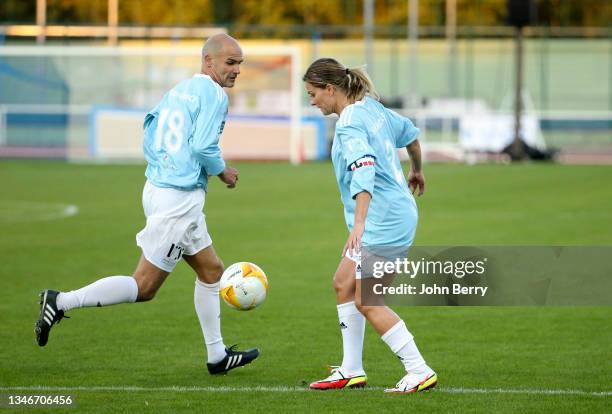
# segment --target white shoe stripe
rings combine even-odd
[[[44,311],[45,316],[49,317],[48,318],[52,320],[53,319],[53,315],[45,309],[45,313]]]
[[[53,309],[49,304],[46,304],[46,310],[49,310],[51,312],[52,316],[55,316],[56,312]]]
[[[234,356],[231,356],[228,360],[227,364],[226,365],[225,370],[228,370],[234,358]]]
[[[240,362],[242,358],[242,354],[241,353],[238,357],[237,362],[236,360],[236,364],[237,366]]]
[[[45,315],[43,319],[47,322],[48,325],[52,325],[51,319],[50,321],[46,315]]]

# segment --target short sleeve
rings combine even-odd
[[[336,130],[336,135],[340,142],[343,156],[349,165],[360,158],[367,155],[374,156],[374,151],[368,141],[368,136],[365,127],[357,124],[339,126]]]
[[[387,109],[387,115],[395,135],[395,148],[404,148],[417,139],[417,138],[420,133],[420,129],[414,126],[411,120],[392,111]]]
[[[368,142],[368,137],[364,126],[357,124],[339,126],[336,131],[336,138],[339,142],[343,156],[347,164],[347,169],[352,172],[350,187],[351,198],[355,198],[358,193],[366,191],[373,196],[375,172],[375,155],[374,151]]]

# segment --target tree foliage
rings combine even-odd
[[[301,27],[305,31],[315,31],[317,26],[357,26],[363,23],[364,0],[119,0],[119,24],[134,25],[221,25],[231,27],[247,27],[255,30],[256,26],[285,28],[290,31],[295,27]],[[535,24],[558,26],[597,26],[608,27],[612,17],[612,0],[534,0]],[[64,24],[104,24],[107,19],[107,0],[47,0],[47,18],[49,23]],[[501,26],[505,24],[506,14],[506,0],[457,0],[457,25],[462,26]],[[408,19],[408,0],[375,0],[375,24],[380,27],[405,27]],[[0,0],[0,23],[34,23],[36,14],[36,0]],[[446,0],[419,0],[419,24],[425,26],[440,26],[446,23]]]

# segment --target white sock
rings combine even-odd
[[[341,367],[343,372],[349,375],[365,375],[362,363],[362,354],[366,319],[358,310],[355,305],[354,301],[338,305],[337,306],[338,313],[343,342],[343,359]]]
[[[404,365],[407,372],[417,374],[424,373],[430,370],[418,349],[412,335],[408,330],[404,322],[401,320],[387,331],[381,338],[400,359]]]
[[[221,361],[226,356],[225,345],[221,334],[220,319],[220,309],[219,282],[212,284],[207,284],[202,282],[196,278],[194,297],[194,302],[197,315],[201,326],[207,350],[208,362],[213,363]]]
[[[101,306],[105,306],[123,303],[132,303],[136,301],[138,294],[138,287],[134,278],[130,276],[110,276],[96,281],[89,285],[74,291],[60,293],[57,297],[57,305],[60,310],[67,311],[76,308]]]

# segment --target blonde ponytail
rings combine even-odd
[[[330,58],[321,58],[312,63],[307,70],[303,77],[303,81],[310,83],[316,87],[325,88],[329,83],[344,92],[350,100],[355,101],[361,100],[367,95],[377,100],[381,98],[380,97],[367,73],[363,67],[351,69],[344,66],[334,59]]]
[[[380,96],[376,90],[372,81],[365,70],[365,66],[359,68],[347,69],[348,82],[347,85],[347,96],[351,99],[358,101],[362,99],[367,95],[379,101]]]

